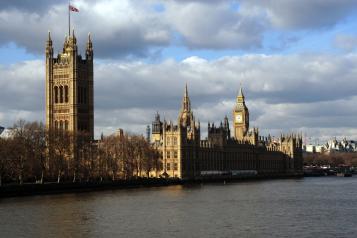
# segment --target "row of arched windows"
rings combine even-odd
[[[69,87],[67,86],[55,86],[54,89],[54,103],[68,103],[69,101]],[[87,104],[88,100],[88,96],[86,87],[78,87],[77,103],[80,104]]]
[[[57,103],[68,103],[69,99],[69,93],[68,86],[55,86],[54,89],[54,102]]]
[[[55,128],[57,129],[68,130],[69,126],[69,124],[68,120],[63,120],[65,121],[61,120],[56,120],[55,123]]]

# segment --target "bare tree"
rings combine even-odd
[[[16,155],[14,161],[14,165],[13,167],[14,171],[17,175],[19,183],[22,185],[24,181],[24,175],[26,163],[26,159],[30,158],[29,153],[31,150],[29,147],[30,142],[28,137],[29,135],[27,130],[26,129],[26,123],[24,120],[20,120],[14,124],[12,134],[13,139],[14,143],[14,153],[16,150]]]
[[[61,179],[64,174],[65,170],[68,169],[69,162],[71,158],[73,155],[72,151],[73,147],[72,138],[72,133],[62,130],[54,130],[49,132],[50,134],[49,138],[50,138],[49,144],[50,148],[50,152],[51,160],[53,160],[53,164],[55,169],[57,172],[57,183],[60,183]]]
[[[7,172],[8,174],[10,167],[10,162],[9,160],[10,156],[11,142],[13,142],[9,139],[6,139],[0,138],[0,185],[1,187],[3,183],[3,179]]]
[[[47,145],[46,141],[47,137],[46,129],[42,123],[34,122],[26,124],[27,138],[27,148],[29,157],[27,161],[30,163],[29,166],[33,172],[33,174],[36,178],[40,176],[40,180],[41,185],[44,181],[44,177],[46,172],[47,166],[46,168],[47,163],[46,156]]]
[[[141,136],[125,134],[119,135],[102,136],[101,140],[97,141],[89,141],[87,135],[80,133],[74,134],[68,131],[56,129],[46,130],[42,123],[34,122],[29,123],[21,120],[14,124],[11,137],[6,139],[0,139],[0,187],[4,182],[4,178],[19,182],[21,184],[35,180],[43,184],[45,180],[56,179],[58,184],[62,181],[91,181],[109,179],[113,181],[120,179],[131,179],[134,177],[150,177],[151,171],[156,171],[156,176],[159,169],[161,159],[158,151]],[[334,163],[338,163],[340,160],[335,159]]]

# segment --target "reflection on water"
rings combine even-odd
[[[186,186],[176,186],[157,188],[145,188],[87,193],[29,197],[0,199],[0,237],[183,237],[356,237],[357,229],[355,223],[357,219],[357,177],[349,178],[332,178],[309,178],[297,180],[277,180],[254,182],[246,182],[227,184],[210,184]]]

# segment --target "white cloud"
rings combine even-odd
[[[230,117],[240,83],[243,83],[247,104],[251,113],[251,125],[258,126],[265,132],[270,131],[274,133],[293,130],[319,131],[321,137],[341,134],[340,128],[346,128],[342,131],[353,131],[357,120],[357,111],[355,104],[357,97],[357,55],[321,55],[278,55],[274,56],[258,55],[250,55],[231,57],[225,57],[215,60],[206,60],[196,57],[191,57],[179,62],[172,60],[167,60],[157,64],[145,63],[140,61],[128,62],[115,61],[97,62],[95,66],[95,114],[96,136],[102,131],[109,133],[120,127],[133,132],[145,133],[145,126],[151,122],[156,111],[168,120],[176,121],[181,102],[185,83],[188,83],[192,106],[197,119],[201,121],[202,131],[206,129],[207,121],[219,123],[226,114]],[[28,61],[8,66],[0,66],[0,87],[2,91],[0,97],[1,125],[9,126],[20,116],[28,120],[44,120],[44,66],[42,61]]]

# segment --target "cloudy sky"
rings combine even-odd
[[[102,132],[109,134],[118,128],[137,133],[144,133],[146,125],[152,122],[156,110],[168,120],[176,121],[185,83],[188,84],[191,101],[196,117],[200,119],[204,135],[207,121],[219,123],[227,113],[230,118],[239,84],[243,85],[252,125],[260,128],[262,133],[277,135],[281,132],[302,132],[311,142],[322,141],[334,136],[357,139],[357,0],[147,0],[72,0],[72,4],[81,12],[72,14],[72,25],[75,29],[80,50],[83,54],[88,31],[92,33],[95,52],[95,129],[97,137]],[[45,80],[44,49],[47,33],[50,29],[56,53],[62,48],[65,35],[68,31],[67,0],[0,0],[0,125],[9,127],[19,118],[44,121]]]

